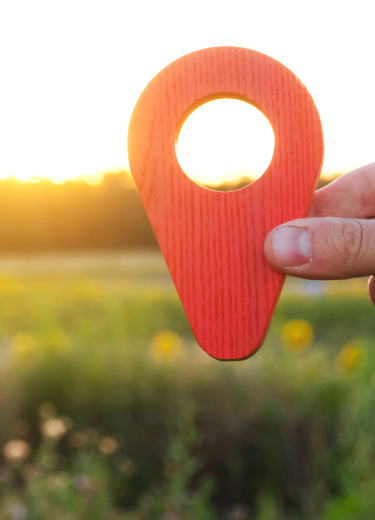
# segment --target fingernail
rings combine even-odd
[[[295,267],[304,265],[310,262],[310,255],[311,251],[310,240],[310,234],[308,229],[290,226],[281,226],[275,230],[272,236],[272,247],[275,258],[285,267]]]

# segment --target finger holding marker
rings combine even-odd
[[[370,275],[375,273],[375,220],[371,218],[375,215],[375,162],[343,176],[328,186],[316,192],[307,218],[288,222],[272,230],[267,237],[264,246],[265,256],[272,267],[285,274],[307,279],[343,279]],[[370,297],[371,299],[371,283],[375,285],[373,280],[370,284]]]
[[[375,163],[372,163],[352,171],[340,177],[327,186],[315,192],[308,216],[309,217],[329,217],[350,218],[367,219],[375,216]]]

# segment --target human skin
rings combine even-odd
[[[265,256],[273,268],[287,275],[313,280],[345,279],[375,274],[375,212],[375,162],[345,174],[327,186],[315,192],[307,218],[290,221],[272,230],[266,238],[264,246]],[[375,278],[371,278],[369,284],[370,299],[375,305]]]

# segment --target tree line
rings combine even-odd
[[[36,182],[20,182],[14,178],[0,180],[0,252],[42,251],[62,251],[84,249],[151,248],[157,248],[157,243],[137,191],[134,187],[128,172],[106,174],[99,185],[93,186],[84,181],[68,181],[61,184],[55,184],[47,179]]]

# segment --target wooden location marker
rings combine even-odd
[[[129,127],[128,146],[130,168],[152,226],[198,343],[209,355],[222,360],[239,360],[253,355],[264,341],[285,277],[271,268],[265,259],[263,245],[267,234],[275,227],[285,222],[306,216],[320,175],[324,152],[322,128],[318,112],[311,96],[299,79],[282,64],[266,55],[245,48],[218,47],[200,50],[182,57],[169,65],[153,78],[141,95],[134,109]],[[194,110],[205,103],[220,98],[232,98],[248,102],[260,110],[270,120],[275,136],[275,149],[270,165],[260,178],[247,187],[232,192],[219,192],[196,185],[181,169],[176,156],[176,140],[183,123]]]

